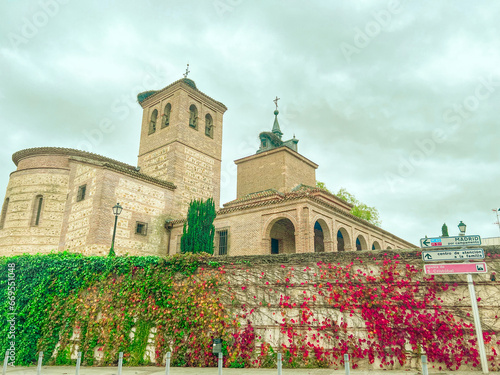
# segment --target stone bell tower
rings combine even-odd
[[[138,101],[143,109],[143,116],[138,161],[141,172],[156,178],[172,182],[176,185],[175,196],[175,213],[180,217],[186,215],[190,200],[213,198],[217,209],[220,201],[220,185],[223,113],[228,109],[224,105],[198,90],[196,84],[185,73],[185,77],[158,91],[147,91],[138,95]]]

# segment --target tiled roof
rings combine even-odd
[[[138,94],[138,101],[141,106],[143,102],[148,100],[165,91],[177,84],[180,83],[188,87],[192,90],[198,93],[216,103],[226,110],[228,109],[224,104],[214,99],[208,95],[200,91],[192,80],[184,78],[182,78],[159,90],[151,90],[144,92]]]
[[[104,156],[84,151],[69,148],[51,147],[40,147],[21,150],[13,154],[12,159],[17,166],[20,160],[24,158],[40,155],[60,155],[67,156],[72,159],[96,164],[105,168],[110,169],[131,175],[135,178],[150,182],[172,190],[177,188],[174,184],[168,181],[161,180],[139,172],[136,167]]]
[[[269,189],[262,191],[248,194],[241,198],[228,202],[223,205],[225,207],[230,207],[243,204],[244,203],[248,203],[251,201],[257,200],[261,201],[265,198],[269,198],[284,197],[284,194],[274,189]]]
[[[155,178],[140,172],[136,170],[131,170],[112,163],[103,163],[103,168],[111,169],[116,171],[125,173],[137,179],[143,180],[172,190],[176,189],[176,185],[171,182]]]
[[[335,201],[343,205],[345,205],[351,208],[354,206],[352,204],[347,202],[340,198],[336,195],[324,189],[303,184],[299,184],[290,191],[295,192],[307,192],[310,194],[320,193],[325,195],[329,197]]]

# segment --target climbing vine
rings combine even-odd
[[[128,365],[163,364],[167,350],[172,352],[172,366],[216,366],[216,357],[211,354],[212,339],[222,337],[225,367],[271,367],[276,365],[276,352],[281,351],[287,367],[338,367],[343,365],[343,354],[350,353],[354,368],[365,362],[379,367],[410,366],[410,360],[425,352],[431,363],[451,369],[480,365],[475,334],[469,312],[460,302],[464,298],[464,283],[453,277],[431,277],[423,275],[417,262],[402,261],[400,254],[371,253],[362,257],[341,258],[334,254],[315,262],[277,263],[281,258],[266,257],[270,263],[251,264],[251,261],[234,258],[213,258],[206,254],[179,254],[168,258],[150,257],[87,257],[67,252],[45,255],[28,255],[0,258],[0,267],[4,270],[15,264],[16,280],[15,309],[16,315],[15,334],[16,364],[24,365],[36,362],[37,351],[44,351],[44,363],[62,365],[74,363],[76,347],[83,352],[83,365],[116,364],[120,350],[125,353],[124,363]],[[499,344],[497,328],[498,313],[492,311],[483,332],[490,366],[494,370],[500,365],[496,355]],[[2,272],[0,279],[0,318],[3,322],[10,316],[7,272]],[[0,350],[8,350],[10,343],[6,338],[9,326],[2,324],[0,331]],[[488,254],[491,264],[500,255]],[[489,287],[497,289],[495,280]]]

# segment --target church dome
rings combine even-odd
[[[182,81],[191,87],[195,89],[197,89],[195,82],[192,80],[187,78],[183,78]]]

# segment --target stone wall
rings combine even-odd
[[[3,227],[0,231],[0,253],[7,256],[25,253],[46,253],[58,248],[60,240],[62,222],[69,180],[68,170],[55,163],[50,167],[42,169],[29,169],[31,163],[25,163],[17,171],[11,174],[5,198],[9,200],[8,208],[5,214],[5,222]],[[41,196],[43,200],[41,213],[38,225],[35,225],[35,217],[37,213],[37,196]]]
[[[368,334],[364,319],[348,310],[342,312],[326,299],[318,295],[319,284],[330,282],[335,286],[335,280],[324,277],[321,272],[327,268],[339,265],[344,267],[353,262],[353,274],[357,269],[367,273],[380,271],[384,258],[399,262],[404,270],[406,263],[423,270],[420,248],[411,250],[374,252],[370,251],[314,254],[287,254],[271,256],[259,256],[219,257],[214,260],[225,268],[228,279],[226,294],[228,310],[235,305],[244,305],[247,315],[241,319],[242,326],[250,321],[255,331],[255,335],[278,349],[282,345],[290,345],[289,338],[280,327],[286,317],[288,325],[300,321],[304,310],[301,304],[311,298],[307,308],[312,308],[312,316],[319,323],[327,318],[348,324],[346,336],[352,334],[356,337],[366,338]],[[488,273],[473,275],[483,332],[500,333],[500,301],[497,296],[500,291],[500,282],[494,279],[500,270],[500,246],[485,246]],[[451,318],[464,324],[473,324],[473,319],[466,275],[441,275],[433,277],[438,283],[438,302],[444,311],[449,311]],[[402,369],[418,368],[420,352],[407,345],[406,350],[407,362]],[[423,280],[424,275],[422,271],[411,282],[420,282],[420,292],[415,295],[420,299],[429,284]],[[363,369],[380,369],[380,360],[376,359],[372,365],[366,360],[353,360]],[[487,347],[488,358],[495,358],[492,348],[499,350],[498,335]],[[281,305],[283,296],[290,296],[294,307],[285,308]],[[297,332],[307,333],[310,326],[314,328],[316,324],[304,325],[301,330],[298,323]],[[393,366],[382,366],[387,369],[397,369],[402,367],[396,362]],[[436,369],[445,364],[433,363]],[[470,365],[460,368],[478,369]],[[429,305],[429,311],[433,311],[434,307]],[[381,285],[370,285],[375,289]],[[439,332],[435,332],[437,343]],[[419,312],[426,313],[425,308]]]
[[[226,314],[239,320],[241,331],[251,325],[255,334],[252,360],[260,355],[262,346],[270,344],[278,352],[305,343],[304,337],[312,344],[304,347],[310,351],[310,368],[315,366],[312,346],[328,350],[333,341],[342,346],[351,356],[353,365],[359,370],[393,369],[414,370],[420,367],[420,355],[425,353],[421,347],[412,348],[409,343],[403,347],[404,364],[400,365],[397,360],[383,364],[378,356],[371,362],[360,352],[355,353],[357,343],[363,346],[363,341],[377,334],[367,329],[369,322],[359,314],[361,310],[340,309],[328,296],[326,284],[332,284],[332,289],[347,288],[344,284],[350,277],[334,271],[336,267],[351,267],[349,273],[373,275],[373,282],[367,275],[364,285],[376,298],[372,299],[375,308],[387,303],[395,306],[401,303],[397,298],[383,303],[382,288],[382,281],[374,276],[384,275],[381,269],[391,262],[398,265],[393,271],[402,291],[416,290],[414,298],[421,301],[429,288],[436,288],[436,299],[430,299],[428,305],[412,308],[416,313],[435,315],[441,311],[442,323],[455,322],[458,327],[473,323],[466,275],[439,275],[432,280],[424,278],[422,271],[423,263],[419,248],[403,251],[395,251],[289,254],[264,256],[213,257],[200,267],[193,278],[175,277],[177,283],[207,280],[206,275],[217,275],[222,306]],[[498,296],[500,289],[500,281],[492,280],[500,269],[500,246],[485,247],[488,273],[473,275],[483,331],[494,339],[486,345],[488,358],[497,362],[492,350],[499,350],[495,335],[500,332],[500,303]],[[154,363],[157,346],[157,327],[152,327],[150,331],[143,359]],[[443,332],[441,324],[416,328],[431,332],[433,339],[423,344],[445,349],[439,332]],[[332,326],[344,327],[338,332],[323,330],[320,326],[326,322],[336,323]],[[76,354],[79,344],[79,331],[77,328],[71,340]],[[390,357],[398,345],[389,345],[382,351]],[[430,367],[436,371],[446,364],[431,360]],[[468,364],[461,363],[460,370],[480,370]],[[404,273],[408,266],[416,268],[411,277],[406,277]],[[355,292],[349,290],[341,294],[347,302]],[[469,328],[464,328],[466,345],[470,345]],[[394,330],[389,312],[386,330]],[[333,367],[341,368],[341,355]],[[401,321],[399,329],[411,328]],[[291,326],[295,330],[291,337],[287,332]],[[397,331],[396,336],[405,336],[405,331]],[[101,353],[95,351],[95,358],[99,360]],[[417,320],[406,324],[419,325]],[[136,331],[132,327],[131,336]],[[461,334],[459,327],[456,336]],[[333,337],[327,340],[326,335]],[[355,280],[351,285],[357,285]]]
[[[166,232],[164,226],[165,220],[178,216],[174,206],[174,187],[170,184],[138,173],[131,167],[100,156],[76,150],[48,148],[21,151],[20,161],[16,159],[18,170],[12,173],[5,198],[8,202],[3,228],[0,228],[0,255],[10,255],[28,253],[43,253],[68,250],[88,255],[107,255],[111,245],[114,223],[113,207],[118,201],[124,208],[118,222],[116,240],[117,254],[146,255],[166,255],[167,249]],[[138,221],[147,225],[146,235],[138,234],[136,230]],[[36,224],[39,196],[43,199],[39,219]],[[79,190],[85,185],[85,193],[83,199],[79,199]]]

